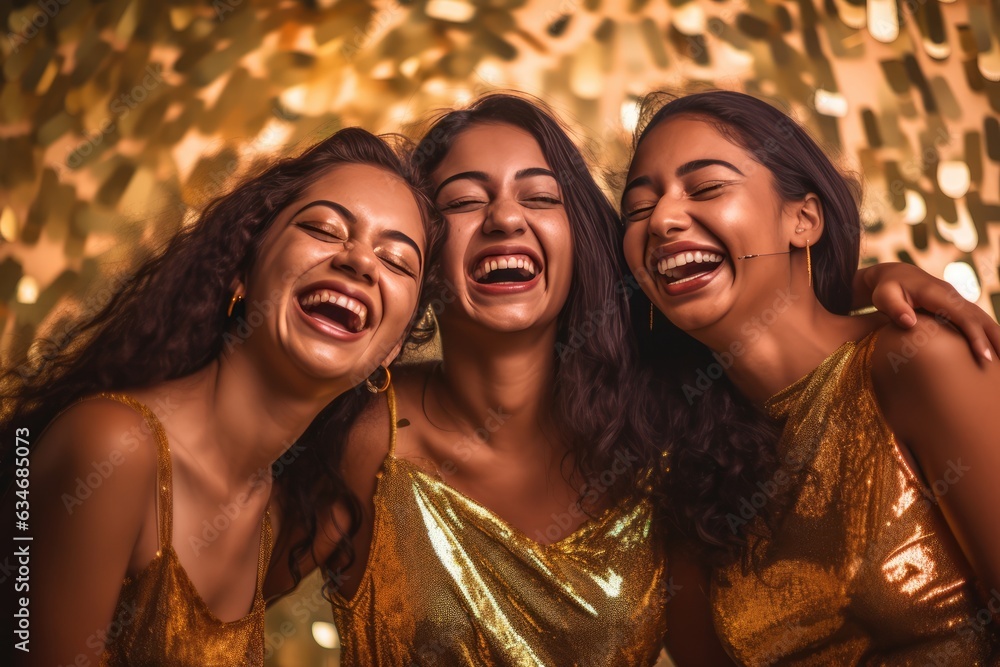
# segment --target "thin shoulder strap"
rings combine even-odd
[[[273,543],[272,529],[270,519],[270,513],[269,508],[265,510],[262,524],[258,558],[257,587],[257,595],[263,601],[263,589],[267,571],[272,551]]]
[[[389,413],[390,429],[389,450],[388,457],[394,457],[397,439],[397,418],[396,399],[393,386],[390,384],[386,392]]]
[[[99,396],[120,402],[130,407],[140,413],[149,427],[156,442],[157,450],[157,513],[158,535],[159,540],[158,549],[161,550],[172,544],[172,485],[169,443],[161,423],[153,411],[144,404],[126,394],[110,392],[103,392]]]

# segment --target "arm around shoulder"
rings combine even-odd
[[[156,490],[156,446],[142,417],[126,406],[104,399],[94,399],[74,405],[59,416],[33,447],[29,465],[30,483],[22,496],[12,489],[8,503],[29,501],[30,509],[30,583],[20,594],[28,599],[31,618],[30,652],[15,651],[17,662],[28,665],[98,664],[124,578]]]
[[[908,448],[919,465],[964,553],[981,579],[989,586],[1000,588],[1000,524],[994,509],[1000,505],[1000,362],[977,360],[972,356],[964,339],[947,325],[928,317],[920,317],[917,326],[906,333],[887,328],[882,331],[874,352],[872,374],[876,393],[885,416],[900,442]]]

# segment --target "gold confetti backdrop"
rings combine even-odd
[[[59,342],[61,318],[94,312],[107,298],[116,278],[193,217],[194,211],[264,156],[293,152],[343,126],[358,124],[379,133],[411,128],[434,110],[455,106],[489,90],[517,88],[552,104],[595,159],[595,174],[624,165],[638,97],[651,90],[717,87],[747,91],[785,106],[866,182],[864,263],[902,259],[945,279],[996,317],[1000,309],[1000,0],[941,2],[934,0],[413,0],[234,0],[155,2],[128,0],[20,0],[2,7],[0,117],[0,354],[7,362],[22,360],[33,338],[44,333]],[[294,632],[271,660],[303,665],[287,655],[308,633]]]

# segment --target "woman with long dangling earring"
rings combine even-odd
[[[322,409],[378,366],[391,362],[425,303],[420,301],[425,262],[433,262],[443,237],[439,219],[403,160],[384,140],[358,128],[348,127],[296,156],[283,159],[213,202],[155,258],[143,264],[97,316],[73,329],[79,337],[56,358],[5,370],[0,379],[0,432],[19,435],[17,452],[11,437],[3,457],[4,506],[11,516],[30,494],[31,589],[17,594],[30,612],[30,643],[13,652],[17,665],[263,665],[265,656],[263,582],[271,553],[273,532],[269,508],[273,462],[324,446],[328,436]],[[331,495],[350,495],[342,480],[333,475],[327,482]],[[368,384],[378,390],[389,385],[387,372]],[[11,522],[5,522],[5,542],[11,544]]]
[[[587,169],[587,162],[557,120],[536,101],[494,93],[438,118],[413,153],[450,233],[432,290],[442,346],[441,362],[395,368],[392,385],[382,396],[350,396],[338,401],[338,429],[329,444],[326,464],[339,468],[360,501],[357,505],[327,498],[319,466],[306,459],[288,466],[278,485],[288,540],[271,570],[268,590],[283,595],[312,568],[322,568],[341,642],[343,666],[412,664],[481,665],[651,665],[660,650],[668,600],[675,600],[648,496],[650,469],[661,460],[662,433],[654,427],[659,405],[645,386],[643,368],[635,354],[626,297],[636,287],[622,272],[618,242],[619,217]],[[927,292],[937,305],[955,292],[910,266],[912,283],[938,285]],[[636,329],[647,328],[646,309],[635,310]],[[971,329],[982,335],[981,322],[970,316]]]
[[[654,112],[639,134],[622,201],[625,254],[647,297],[670,320],[649,339],[645,353],[662,381],[662,401],[669,414],[670,465],[659,486],[659,509],[672,529],[670,571],[681,592],[668,606],[668,645],[677,666],[735,662],[746,665],[891,664],[991,665],[1000,662],[1000,636],[995,622],[976,622],[1000,584],[1000,531],[993,508],[999,506],[1000,365],[989,347],[976,357],[945,319],[920,315],[912,332],[888,326],[881,315],[849,317],[852,280],[858,264],[861,230],[856,183],[841,174],[803,128],[769,104],[740,93],[715,91],[676,98]]]

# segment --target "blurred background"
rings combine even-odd
[[[6,365],[39,353],[39,335],[64,347],[74,334],[66,319],[94,312],[110,297],[116,280],[194,216],[196,209],[265,157],[294,152],[346,125],[361,125],[373,131],[414,133],[435,111],[464,104],[485,91],[514,88],[545,100],[575,133],[601,183],[614,195],[614,174],[625,166],[638,97],[652,90],[734,89],[760,96],[792,112],[846,168],[862,173],[866,185],[864,262],[909,261],[954,284],[963,295],[997,317],[1000,298],[1000,0],[400,0],[232,0],[153,2],[130,0],[2,0],[0,48],[0,354]],[[315,578],[269,612],[268,657],[270,665],[337,665],[338,639]]]

